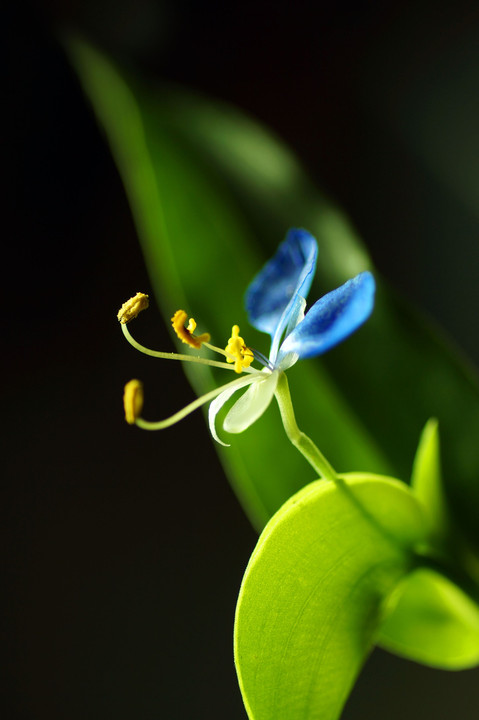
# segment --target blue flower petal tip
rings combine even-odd
[[[250,323],[258,330],[274,335],[283,314],[294,296],[298,294],[305,297],[309,291],[315,270],[318,250],[315,238],[307,230],[294,228],[287,233],[286,238],[280,245],[276,253],[264,266],[249,285],[245,297],[245,303]]]
[[[304,316],[304,300],[310,288],[315,271],[318,249],[316,239],[305,229],[291,229],[273,257],[269,260],[248,287],[245,300],[250,322],[254,327],[271,335],[272,341],[269,359],[271,367],[288,368],[298,359],[320,355],[344,340],[364,323],[371,313],[374,305],[375,283],[373,275],[368,271],[363,272],[318,300]]]
[[[374,307],[375,285],[374,277],[368,270],[361,273],[341,286],[321,298],[313,305],[304,318],[284,340],[280,352],[282,356],[294,353],[300,358],[307,358],[319,355],[329,350],[344,340],[358,329],[370,316]]]

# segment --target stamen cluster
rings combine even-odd
[[[344,340],[362,325],[373,311],[375,284],[373,276],[366,270],[321,298],[305,313],[307,296],[315,272],[318,248],[316,241],[306,230],[291,229],[273,257],[250,283],[246,293],[245,302],[250,322],[255,328],[271,335],[271,345],[268,357],[246,345],[238,325],[234,325],[225,349],[211,345],[209,332],[195,335],[196,323],[184,310],[177,310],[171,320],[174,331],[181,342],[197,350],[204,347],[223,356],[225,361],[212,360],[204,357],[154,351],[144,347],[131,336],[126,325],[148,306],[148,296],[140,292],[121,306],[118,316],[124,335],[135,348],[150,356],[198,363],[233,371],[243,376],[205,394],[169,418],[158,422],[150,422],[141,418],[143,392],[141,382],[135,379],[125,386],[125,413],[127,421],[146,429],[161,429],[174,424],[200,406],[211,401],[209,409],[209,427],[214,439],[222,444],[215,427],[217,414],[228,400],[239,390],[247,389],[228,411],[223,423],[223,429],[230,433],[241,433],[256,421],[265,411],[275,395],[282,408],[281,387],[285,386],[285,372],[299,360],[320,355]],[[254,359],[264,366],[261,371],[250,367]]]

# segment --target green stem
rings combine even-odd
[[[300,430],[296,422],[294,411],[292,404],[288,381],[284,372],[281,372],[279,378],[275,394],[279,407],[284,427],[288,438],[297,449],[302,453],[305,458],[321,477],[327,480],[333,481],[337,481],[337,475],[334,469],[314,443],[307,435]]]

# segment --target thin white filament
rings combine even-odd
[[[165,420],[151,422],[139,417],[136,421],[137,426],[147,430],[158,430],[166,428],[178,422],[201,406],[226,392],[230,392],[230,395],[242,387],[256,380],[256,377],[249,376],[240,378],[217,388],[200,397],[176,413]]]

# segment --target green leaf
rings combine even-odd
[[[443,669],[458,670],[476,666],[479,662],[479,606],[454,583],[442,575],[430,569],[420,568],[405,579],[391,598],[390,603],[391,612],[381,628],[379,644],[397,654],[422,663]]]
[[[442,487],[439,446],[438,420],[430,419],[426,425],[421,435],[413,466],[411,485],[417,497],[424,505],[430,524],[430,535],[432,540],[437,548],[444,545],[445,541],[449,534],[450,526],[449,515]]]
[[[425,525],[422,508],[406,485],[388,478],[363,474],[351,474],[337,484],[321,481],[310,484],[287,502],[265,528],[248,565],[238,600],[235,629],[235,653],[237,669],[244,700],[251,720],[335,720],[339,716],[350,689],[370,650],[383,615],[383,602],[410,569],[414,547],[424,539]]]
[[[419,568],[404,579],[388,603],[387,620],[381,628],[378,641],[380,645],[404,657],[436,667],[454,670],[468,668],[479,663],[479,595],[470,578],[465,576],[461,579],[476,596],[476,602],[449,579],[430,568]],[[458,529],[452,527],[442,487],[440,466],[438,424],[433,418],[427,423],[421,436],[413,467],[412,488],[415,495],[423,505],[429,530],[426,547],[421,549],[440,559],[445,567],[462,567],[472,571],[468,556],[461,556],[465,546]]]
[[[180,306],[190,311],[218,344],[225,344],[232,324],[237,321],[248,344],[267,353],[267,337],[252,330],[246,333],[242,297],[248,283],[292,225],[308,227],[319,241],[321,289],[312,288],[311,301],[352,275],[371,266],[367,253],[343,215],[315,189],[290,153],[268,133],[236,111],[178,91],[151,89],[116,67],[84,42],[70,40],[69,49],[80,77],[107,136],[128,194],[152,282],[166,317]],[[332,464],[339,470],[359,469],[408,477],[418,435],[426,418],[435,415],[441,423],[444,454],[444,483],[458,524],[475,547],[479,547],[479,452],[479,387],[475,376],[461,365],[418,317],[379,282],[375,312],[371,320],[354,336],[323,359],[299,363],[288,373],[299,426],[316,440]],[[219,451],[229,477],[251,518],[259,528],[308,478],[303,459],[285,442],[278,442],[282,429],[278,414],[273,407],[249,430],[233,439],[231,448]],[[197,392],[205,392],[218,382],[208,370],[190,367],[186,370]]]

